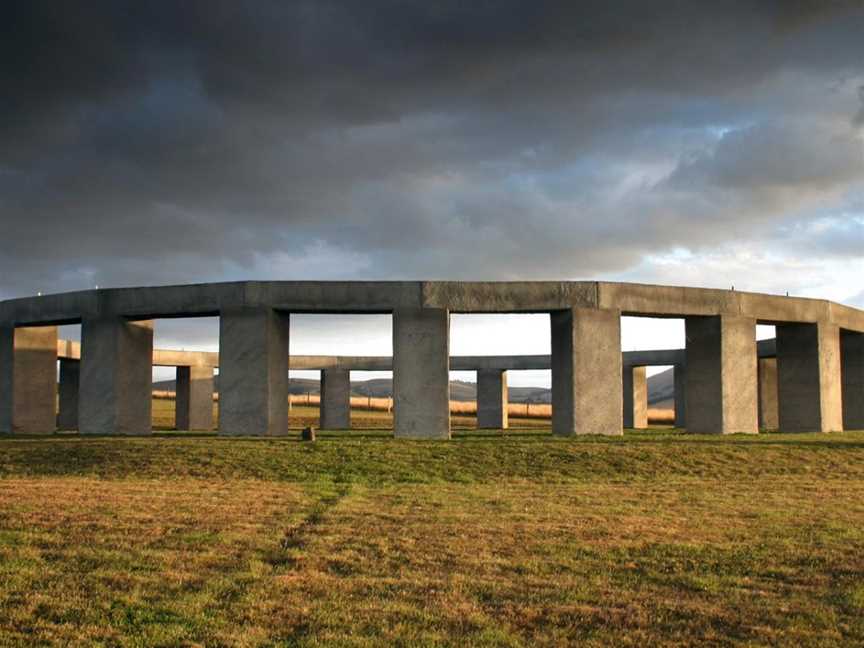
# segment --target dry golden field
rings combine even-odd
[[[622,438],[552,438],[545,430],[483,433],[465,429],[449,442],[398,441],[387,431],[363,430],[321,434],[317,443],[300,443],[297,436],[278,439],[233,439],[170,432],[147,438],[81,438],[74,436],[0,439],[0,646],[579,646],[720,645],[840,646],[864,644],[864,437],[855,433],[717,438],[668,432],[628,433]]]
[[[392,427],[392,398],[379,398],[351,397],[352,428],[371,428]],[[532,404],[510,403],[507,409],[511,427],[528,427],[549,426],[551,417],[551,404]],[[319,407],[320,401],[318,395],[291,395],[292,411],[288,424],[294,427],[302,427],[307,425],[318,426],[319,417]],[[166,430],[174,428],[174,392],[154,392],[153,410],[154,414],[154,427]],[[473,401],[450,401],[450,409],[454,425],[458,427],[476,427],[477,404]],[[666,427],[674,425],[674,411],[670,409],[656,409],[652,408],[648,410],[649,424]],[[214,403],[214,417],[218,415],[218,398]]]

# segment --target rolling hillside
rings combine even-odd
[[[671,408],[674,397],[673,370],[669,369],[648,379],[649,405]],[[392,396],[392,380],[388,378],[352,381],[352,395],[379,398],[386,398]],[[551,403],[551,391],[543,387],[509,387],[509,401],[515,403]],[[455,401],[472,401],[476,399],[476,383],[460,381],[450,381],[451,399]],[[291,394],[319,394],[319,381],[314,379],[291,378],[289,389]],[[155,382],[153,387],[157,390],[175,391],[175,380]],[[215,382],[218,391],[218,375]]]

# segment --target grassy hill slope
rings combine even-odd
[[[674,396],[673,373],[671,369],[648,378],[649,404],[666,406],[670,407]],[[384,398],[392,396],[392,380],[388,378],[382,378],[363,381],[352,381],[352,396],[370,396],[374,398]],[[509,400],[513,403],[551,403],[551,391],[543,387],[509,387]],[[460,401],[476,401],[476,383],[451,380],[450,387],[451,400]],[[290,394],[320,394],[320,381],[316,379],[292,378],[289,386]],[[154,383],[155,390],[175,391],[175,381],[167,380]],[[216,378],[218,390],[218,375]]]
[[[611,439],[463,433],[451,442],[399,442],[385,433],[357,432],[323,436],[316,444],[299,443],[297,438],[247,439],[170,435],[147,438],[1,438],[0,448],[0,645],[140,645],[431,646],[864,645],[864,438],[856,433],[718,438],[652,432]]]

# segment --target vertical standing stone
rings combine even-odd
[[[220,318],[220,433],[226,435],[285,435],[288,430],[289,315],[269,308],[244,308],[222,311]]]
[[[674,389],[674,423],[675,427],[680,429],[686,427],[686,386],[687,382],[686,371],[686,363],[675,364],[673,369]]]
[[[350,429],[350,370],[333,368],[321,370],[320,403],[320,429]]]
[[[144,435],[152,433],[152,381],[153,321],[129,321],[120,317],[104,316],[84,319],[82,323],[82,338],[79,405],[79,429],[82,434],[108,434]]]
[[[213,410],[214,368],[207,366],[177,366],[176,371],[176,410],[175,425],[178,430],[201,431],[208,431],[213,430]]]
[[[777,430],[779,426],[778,393],[777,368],[777,358],[764,357],[758,359],[758,383],[759,405],[759,428],[767,430]]]
[[[57,328],[53,326],[35,327],[16,327],[10,325],[0,327],[0,432],[27,434],[52,434],[56,427],[57,368]]]
[[[848,430],[864,430],[864,334],[846,330],[842,330],[840,339],[841,347],[842,401],[843,415],[843,429]]]
[[[843,420],[839,336],[839,328],[835,325],[825,323],[811,324],[797,324],[776,325],[779,422],[780,430],[785,432],[806,431],[819,431],[824,432],[842,430]]]
[[[687,431],[693,433],[758,433],[758,407],[757,362],[754,319],[744,317],[724,316],[694,316],[686,318],[687,390]]]
[[[80,364],[79,359],[61,358],[59,376],[59,403],[58,428],[62,430],[77,430],[79,423],[78,418],[79,398]]]
[[[445,309],[421,309],[401,308],[393,312],[394,433],[397,438],[421,438],[450,439],[449,384],[449,312]]]
[[[0,323],[0,433],[10,434],[13,430],[14,395],[14,349],[15,327],[11,324]]]
[[[623,371],[623,427],[631,429],[644,429],[648,427],[648,396],[646,366],[624,366]]]
[[[622,368],[620,337],[620,311],[578,308],[563,311],[555,311],[550,314],[552,354],[552,431],[557,435],[590,434],[623,435]]]
[[[509,423],[508,416],[508,392],[507,374],[506,370],[492,369],[482,369],[477,371],[477,428],[506,429]]]

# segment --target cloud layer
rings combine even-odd
[[[842,286],[832,298],[856,295],[864,217],[864,11],[860,2],[556,2],[285,1],[91,2],[71,3],[9,2],[0,29],[0,143],[0,219],[5,252],[0,258],[0,295],[14,295],[111,285],[186,282],[242,278],[615,278],[821,293],[831,279]],[[818,268],[809,278],[796,269],[804,262]]]

